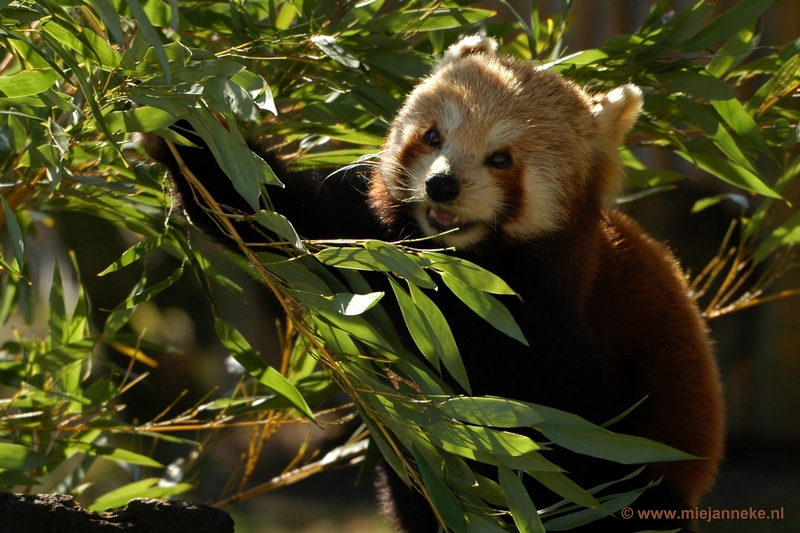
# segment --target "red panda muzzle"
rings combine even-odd
[[[434,201],[439,203],[443,203],[451,201],[458,197],[460,191],[458,183],[452,173],[437,173],[428,177],[425,182],[425,189],[428,196]]]

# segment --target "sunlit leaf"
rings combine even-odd
[[[463,26],[483,20],[494,15],[494,11],[472,8],[463,8],[459,9],[411,9],[398,13],[392,13],[373,20],[362,26],[361,30],[368,30],[374,32],[398,33],[408,31],[425,31],[438,30]]]
[[[433,268],[439,270],[443,270],[466,284],[479,290],[495,294],[515,294],[514,290],[504,281],[498,276],[477,265],[466,260],[452,255],[435,252],[424,252],[421,257],[431,260]]]
[[[328,248],[316,254],[316,256],[322,263],[340,268],[345,268],[358,270],[377,271],[387,271],[391,269],[375,258],[374,254],[364,248],[346,247],[340,248]]]
[[[467,529],[463,510],[457,499],[441,478],[436,474],[434,470],[417,448],[412,445],[412,451],[424,483],[425,487],[428,491],[434,508],[451,529],[455,532],[466,533]]]
[[[676,71],[668,75],[665,80],[667,88],[675,92],[684,93],[693,96],[710,100],[726,100],[737,97],[737,93],[730,85],[719,79],[700,71]]]
[[[435,336],[429,323],[409,294],[397,284],[394,280],[390,280],[395,298],[399,306],[405,323],[414,342],[426,359],[438,370],[439,364],[440,346],[437,345]]]
[[[314,419],[313,413],[302,396],[293,384],[289,381],[274,368],[266,364],[252,349],[249,344],[239,332],[230,325],[217,318],[215,324],[215,328],[219,339],[241,365],[262,384],[288,400],[301,412],[310,419]]]
[[[384,293],[380,292],[375,292],[367,294],[359,294],[339,293],[330,298],[338,311],[345,315],[349,315],[353,316],[362,314],[373,307],[382,298]]]
[[[177,119],[174,115],[163,110],[149,107],[144,107],[125,111],[115,111],[104,116],[109,128],[113,131],[140,132],[152,132],[171,126]]]
[[[508,468],[502,465],[498,469],[499,477],[499,482],[505,495],[509,510],[520,533],[545,533],[545,529],[538,515],[536,508],[530,498],[520,478]]]
[[[24,261],[24,252],[25,248],[23,235],[15,213],[6,201],[5,197],[0,194],[0,201],[2,204],[5,221],[15,258],[19,266],[23,265]]]
[[[715,19],[699,32],[682,47],[683,52],[693,52],[705,49],[734,35],[764,13],[776,0],[742,0]]]
[[[114,460],[136,465],[159,468],[163,466],[161,463],[147,456],[124,449],[111,446],[91,444],[92,443],[83,443],[71,441],[69,444],[69,448],[74,451],[79,451],[90,455],[102,457],[110,460]]]
[[[289,220],[284,216],[274,212],[262,210],[256,213],[256,221],[263,226],[276,234],[280,237],[285,239],[299,252],[306,253],[307,249],[300,238]]]
[[[439,358],[450,374],[467,393],[472,394],[468,376],[455,339],[443,313],[425,293],[414,284],[409,283],[409,287],[412,300],[417,307],[436,346]]]
[[[97,275],[100,276],[116,271],[140,259],[160,247],[163,241],[165,234],[160,234],[158,236],[146,239],[136,244],[124,252],[120,258],[110,265],[104,270]]]
[[[327,35],[317,35],[311,37],[311,42],[332,59],[350,68],[359,68],[361,62],[346,50],[334,37]]]
[[[528,347],[528,342],[512,315],[504,305],[496,298],[486,293],[469,286],[444,271],[441,278],[452,292],[471,309],[497,329]]]
[[[501,431],[479,426],[472,426],[442,422],[436,422],[430,426],[430,436],[436,445],[463,457],[474,458],[477,451],[502,456],[516,456],[539,450],[541,447],[529,438],[515,433]]]
[[[153,49],[165,76],[168,82],[171,76],[170,65],[159,35],[138,0],[125,0],[147,41]]]
[[[172,496],[184,493],[193,488],[191,484],[178,484],[166,486],[159,486],[159,478],[147,478],[145,479],[133,482],[108,492],[101,497],[96,499],[92,504],[87,507],[90,511],[101,512],[111,508],[117,508],[125,506],[131,500],[137,498],[167,499]]]
[[[772,232],[769,236],[757,249],[753,261],[757,264],[763,261],[770,254],[780,247],[800,243],[800,212],[796,212],[792,217],[779,227]]]
[[[689,153],[681,151],[675,151],[676,154],[693,163],[700,168],[727,182],[743,189],[763,195],[772,198],[779,198],[780,196],[767,185],[757,176],[740,166],[717,157],[696,152]]]
[[[44,92],[50,88],[56,80],[60,78],[60,74],[55,70],[51,68],[45,68],[43,69],[34,69],[23,71],[13,75],[0,77],[0,92],[3,96],[10,97],[17,97],[35,95]]]
[[[32,469],[52,462],[53,460],[30,448],[16,444],[0,442],[0,468],[7,470],[12,470],[19,471]]]
[[[752,174],[757,175],[758,171],[752,162],[741,150],[729,132],[707,111],[701,106],[682,98],[678,98],[678,103],[691,119],[695,122],[723,153],[727,155],[736,163]],[[729,101],[735,101],[734,98]]]
[[[375,261],[414,284],[426,288],[436,288],[436,286],[428,275],[414,261],[392,245],[381,241],[373,240],[369,240],[364,243],[365,248]]]
[[[148,301],[160,293],[173,285],[181,278],[183,271],[183,266],[180,266],[166,279],[153,285],[150,287],[128,298],[115,308],[114,311],[117,311],[135,306],[143,302]]]
[[[113,5],[107,0],[89,0],[89,2],[93,7],[104,23],[111,34],[119,45],[125,44],[125,39],[119,19],[119,15]]]
[[[543,416],[536,411],[529,405],[504,398],[486,397],[475,397],[461,396],[448,399],[439,406],[443,414],[459,420],[473,424],[507,428],[531,426],[544,420]]]

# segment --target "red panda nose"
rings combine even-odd
[[[433,201],[441,203],[453,200],[459,195],[459,188],[458,183],[452,174],[448,173],[437,173],[430,176],[426,179],[425,186],[426,192]]]

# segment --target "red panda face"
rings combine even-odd
[[[497,237],[520,241],[529,240],[563,229],[569,224],[577,195],[587,194],[586,182],[599,154],[616,152],[621,136],[609,140],[597,117],[601,99],[593,99],[573,84],[530,63],[479,53],[472,54],[455,51],[451,48],[450,57],[411,93],[393,124],[382,153],[379,174],[388,195],[411,211],[421,230],[446,245],[464,249]],[[611,165],[611,172],[620,173],[618,165]]]

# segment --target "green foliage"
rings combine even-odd
[[[695,205],[697,211],[729,199],[743,205],[737,246],[727,242],[692,284],[698,299],[709,293],[705,314],[715,316],[770,299],[763,293],[788,265],[792,246],[800,240],[800,216],[785,213],[782,195],[800,171],[798,113],[786,100],[800,88],[800,41],[769,48],[758,47],[757,20],[773,0],[745,0],[709,22],[711,7],[702,2],[676,15],[660,0],[636,34],[615,36],[601,48],[563,56],[563,38],[575,16],[567,0],[559,17],[522,16],[500,1],[516,22],[498,22],[493,11],[471,7],[475,2],[418,0],[400,3],[391,13],[382,3],[318,0],[178,3],[159,0],[27,0],[1,3],[0,154],[1,225],[6,228],[10,250],[0,250],[0,324],[4,325],[0,360],[0,485],[11,490],[58,477],[57,491],[79,495],[86,470],[98,459],[142,467],[133,481],[90,502],[96,510],[138,497],[173,497],[190,489],[180,478],[188,464],[175,463],[180,475],[149,476],[163,466],[149,457],[142,441],[173,441],[195,451],[201,443],[170,435],[177,430],[219,431],[236,423],[249,424],[266,440],[281,423],[313,421],[326,400],[343,390],[367,426],[335,453],[222,502],[235,502],[336,465],[358,462],[379,450],[389,465],[428,496],[445,529],[456,532],[563,530],[619,510],[642,493],[599,494],[612,485],[579,488],[561,473],[534,439],[515,433],[513,428],[532,427],[546,440],[575,451],[625,463],[686,459],[683,453],[643,439],[620,435],[554,409],[498,398],[458,398],[427,365],[399,344],[396,328],[407,327],[420,352],[437,370],[442,364],[467,391],[470,384],[446,318],[424,291],[449,290],[496,328],[522,343],[528,343],[499,297],[514,291],[493,274],[447,254],[416,250],[413,243],[304,241],[282,215],[263,210],[251,219],[282,238],[272,246],[299,259],[245,247],[228,215],[219,221],[255,266],[255,275],[275,292],[290,318],[281,369],[266,364],[220,310],[213,292],[241,293],[174,225],[173,206],[160,176],[131,141],[136,132],[155,132],[177,143],[189,142],[169,126],[185,118],[205,141],[242,196],[257,210],[277,181],[268,165],[249,151],[239,128],[283,138],[296,152],[298,166],[338,166],[373,157],[405,94],[457,36],[485,29],[502,39],[504,52],[548,62],[549,68],[599,92],[631,81],[645,90],[644,113],[622,154],[633,199],[672,188],[684,175],[645,167],[636,156],[649,149],[673,152],[718,179],[721,192]],[[111,348],[142,364],[154,365],[145,343],[125,328],[135,309],[178,282],[188,264],[209,298],[220,340],[250,375],[230,396],[213,398],[176,417],[136,425],[124,422],[118,410],[125,393],[140,381],[101,356]],[[75,264],[69,266],[79,292],[74,306],[67,306],[61,273],[66,265],[56,265],[47,302],[34,297],[51,283],[36,277],[26,243],[40,224],[54,224],[55,213],[86,212],[140,238],[100,275],[118,271],[160,250],[182,262],[172,275],[152,284],[145,274],[98,328],[89,327],[90,309]],[[538,512],[514,470],[531,475],[565,500]],[[359,272],[382,271],[391,281],[392,295],[373,292]],[[472,472],[465,458],[499,467],[499,484]],[[396,297],[406,324],[391,324],[379,301]],[[239,486],[245,485],[261,446],[254,446]],[[511,520],[500,521],[489,505],[510,509]],[[765,275],[752,283],[755,266],[768,264]],[[342,278],[333,277],[323,265],[338,268]]]

